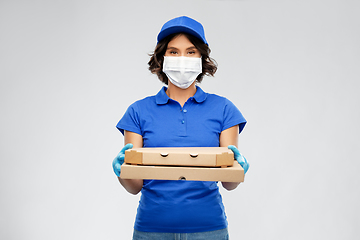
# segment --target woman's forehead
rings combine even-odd
[[[176,36],[168,43],[168,47],[185,47],[187,48],[191,47],[195,47],[194,46],[188,38],[183,34],[180,34]]]

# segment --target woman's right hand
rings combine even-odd
[[[119,153],[115,158],[112,163],[113,168],[114,172],[117,176],[118,177],[120,177],[121,167],[121,166],[124,162],[125,155],[125,151],[129,149],[133,148],[133,144],[129,143],[124,146]]]

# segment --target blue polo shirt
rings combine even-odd
[[[125,130],[140,134],[143,138],[143,147],[218,147],[220,134],[223,130],[239,124],[239,133],[243,130],[246,121],[241,113],[231,101],[218,95],[205,93],[199,86],[193,97],[189,98],[183,107],[176,101],[169,98],[166,93],[167,88],[163,87],[155,96],[148,97],[131,104],[117,126],[123,135]],[[221,196],[218,187],[217,182],[152,180],[144,180],[143,186],[134,228],[139,231],[150,232],[168,232],[187,233],[219,230],[227,227],[227,221]]]

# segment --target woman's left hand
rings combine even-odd
[[[235,160],[237,160],[237,162],[241,165],[244,170],[244,174],[248,171],[249,167],[249,164],[246,159],[239,151],[236,146],[232,145],[229,145],[228,148],[229,149],[233,151]]]

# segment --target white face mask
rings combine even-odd
[[[170,81],[176,86],[183,89],[187,89],[196,79],[196,78],[202,71],[202,58],[186,57],[168,57],[164,56],[163,67],[163,71],[167,76]]]

